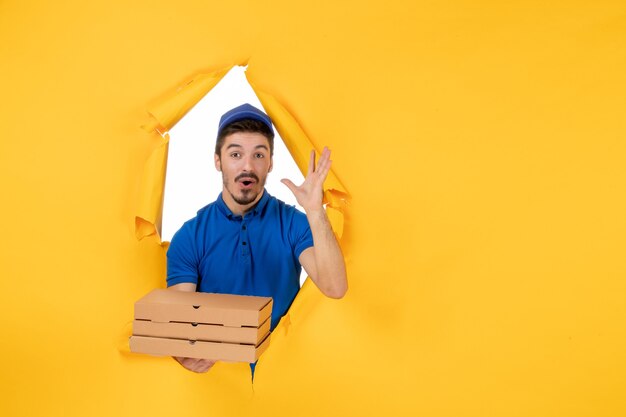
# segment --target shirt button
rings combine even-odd
[[[241,243],[244,245],[248,245],[247,244],[245,241]]]
[[[243,225],[242,228],[244,230],[246,230],[246,225]]]

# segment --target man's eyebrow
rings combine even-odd
[[[242,146],[238,144],[234,143],[232,143],[228,145],[227,148],[228,149],[235,147],[241,148]]]
[[[260,144],[256,146],[255,149],[263,148],[264,149],[269,150],[268,146],[263,144]]]

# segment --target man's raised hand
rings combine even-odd
[[[323,193],[323,184],[327,176],[331,166],[330,153],[332,152],[325,146],[316,167],[315,165],[315,152],[313,149],[311,152],[307,175],[304,181],[300,186],[296,186],[293,182],[288,179],[283,179],[280,181],[289,188],[296,198],[299,205],[303,207],[306,212],[314,211],[322,209]]]

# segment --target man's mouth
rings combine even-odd
[[[250,188],[255,185],[258,181],[258,178],[253,174],[245,174],[247,175],[242,175],[238,176],[235,180],[242,188],[247,189],[245,188]]]

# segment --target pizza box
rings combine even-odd
[[[155,289],[140,299],[135,304],[135,320],[146,320],[154,322],[167,323],[175,322],[222,325],[232,327],[250,326],[259,328],[271,315],[272,307],[272,299],[268,297],[249,296],[196,292],[186,292],[168,289]]]
[[[270,325],[271,319],[269,318],[258,327],[247,326],[239,327],[234,327],[212,324],[177,322],[169,322],[165,323],[146,320],[134,320],[132,334],[138,336],[158,337],[167,338],[183,339],[195,341],[215,341],[233,343],[239,343],[257,345],[265,338],[270,331]]]
[[[239,362],[245,362],[254,363],[269,345],[270,334],[258,345],[239,344],[201,341],[195,341],[154,337],[138,336],[131,336],[130,341],[130,348],[132,352],[142,353],[160,356],[172,356],[205,359]]]

